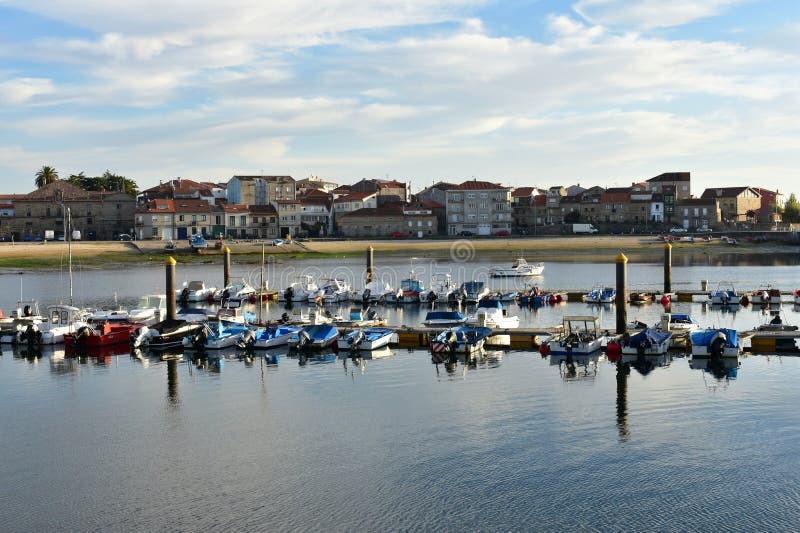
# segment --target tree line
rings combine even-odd
[[[75,186],[87,191],[112,191],[123,192],[133,196],[137,195],[139,191],[138,187],[135,181],[124,176],[118,175],[106,170],[102,176],[92,177],[86,176],[83,171],[77,174],[71,174],[65,181]],[[35,173],[35,186],[39,188],[60,179],[57,171],[53,166],[44,165]]]

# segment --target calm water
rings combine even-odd
[[[4,346],[0,362],[0,449],[4,450],[0,467],[0,527],[3,531],[217,529],[272,530],[578,530],[794,530],[800,518],[800,413],[796,408],[800,358],[755,356],[741,358],[739,366],[718,377],[685,358],[646,363],[626,376],[602,358],[570,375],[554,361],[529,352],[492,352],[476,365],[434,366],[425,352],[398,350],[382,359],[299,365],[297,359],[285,357],[274,368],[229,357],[220,364],[114,356],[81,360],[64,358],[61,349],[31,359]],[[163,267],[111,272],[76,273],[76,301],[91,305],[125,302],[164,286]],[[699,286],[699,279],[740,281],[744,289],[769,281],[786,290],[794,288],[797,266],[678,266],[674,272],[674,285]],[[614,265],[548,264],[541,287],[574,288],[613,282]],[[692,312],[700,321],[751,326],[763,320],[759,312],[748,309],[728,314],[697,304],[674,304],[672,310]],[[46,304],[61,298],[61,273],[23,274],[23,294]],[[564,312],[587,312],[588,305],[574,303],[523,314],[527,325],[553,325]],[[660,285],[660,265],[630,265],[630,286]],[[0,307],[8,311],[19,297],[20,275],[0,275]],[[221,279],[221,267],[178,267],[178,279]],[[420,311],[406,309],[389,315],[393,323],[413,323]],[[628,316],[656,320],[661,306],[649,306]],[[786,319],[800,324],[793,306],[783,305]],[[613,308],[598,310],[610,327],[614,323]],[[323,268],[312,262],[293,265],[297,270]],[[360,262],[337,266],[359,272]],[[484,264],[451,265],[480,269]]]

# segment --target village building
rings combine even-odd
[[[717,199],[719,206],[722,221],[727,224],[739,222],[754,221],[761,206],[761,195],[754,188],[743,186],[738,187],[729,187],[709,188],[704,191],[701,198],[706,199]]]
[[[437,234],[437,226],[436,217],[431,210],[420,206],[398,203],[375,208],[363,208],[343,215],[339,220],[339,229],[347,237],[366,237],[381,238],[394,237],[423,238]]]
[[[464,234],[485,235],[509,234],[511,230],[512,217],[511,202],[511,188],[494,183],[485,181],[470,180],[462,183],[446,192],[446,205],[448,224],[448,235],[455,235]]]
[[[296,200],[295,180],[290,176],[233,176],[227,183],[227,198],[229,203],[247,205],[269,205],[278,200]]]

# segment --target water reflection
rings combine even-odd
[[[716,388],[713,384],[709,384],[706,379],[707,374],[713,376],[718,383],[723,383],[726,387],[730,381],[737,379],[740,365],[739,357],[717,357],[701,358],[693,356],[689,361],[690,368],[702,371],[703,378],[708,388]]]
[[[678,357],[678,354],[667,352],[669,353],[654,355],[644,355],[631,354],[627,355],[623,354],[621,358],[622,363],[626,364],[635,369],[643,376],[649,375],[654,369],[671,366],[670,365],[674,358]]]
[[[620,361],[616,364],[617,368],[616,377],[616,424],[618,432],[618,438],[620,442],[627,442],[631,434],[627,418],[627,392],[628,378],[630,374],[630,364]]]
[[[598,364],[604,357],[602,353],[598,351],[598,353],[586,355],[550,355],[550,365],[557,365],[561,376],[564,381],[592,381],[596,378],[598,371]]]

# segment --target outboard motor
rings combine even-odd
[[[725,334],[721,332],[718,332],[711,341],[709,345],[709,352],[711,356],[715,358],[719,358],[722,356],[724,348],[727,338]]]
[[[36,344],[40,344],[42,340],[42,335],[38,328],[33,324],[29,324],[25,329],[20,331],[19,336],[19,343],[26,343],[29,347]]]
[[[180,303],[184,304],[188,302],[189,291],[188,286],[187,288],[183,288],[183,289],[180,294],[178,300]]]
[[[363,341],[365,336],[362,330],[358,330],[352,338],[350,346],[350,350],[358,350],[359,346]]]
[[[362,297],[362,302],[367,303],[370,301],[371,294],[371,290],[367,288],[363,290]]]
[[[447,350],[451,352],[455,351],[457,344],[457,336],[455,332],[451,331],[446,334],[446,340]]]
[[[372,320],[376,320],[378,319],[378,315],[376,311],[374,309],[370,308],[369,308],[366,313],[367,319]]]
[[[290,286],[284,290],[284,298],[286,302],[292,302],[293,300],[294,293],[293,288],[294,287]]]
[[[287,323],[290,321],[290,317],[288,313],[284,312],[281,316],[281,320],[283,323]]]
[[[91,333],[91,329],[87,326],[83,326],[78,329],[73,337],[73,345],[78,346],[85,346],[87,338]]]
[[[299,350],[304,350],[309,344],[311,340],[310,336],[308,334],[305,330],[301,330],[298,334],[299,341],[297,346]]]
[[[254,331],[250,329],[247,329],[237,342],[237,347],[243,350],[252,351],[256,340],[256,335]]]
[[[430,304],[435,304],[438,298],[438,297],[435,291],[431,290],[428,295],[427,299]]]
[[[203,352],[205,349],[205,343],[207,339],[207,327],[202,327],[193,335],[191,344],[194,349],[199,352]]]

